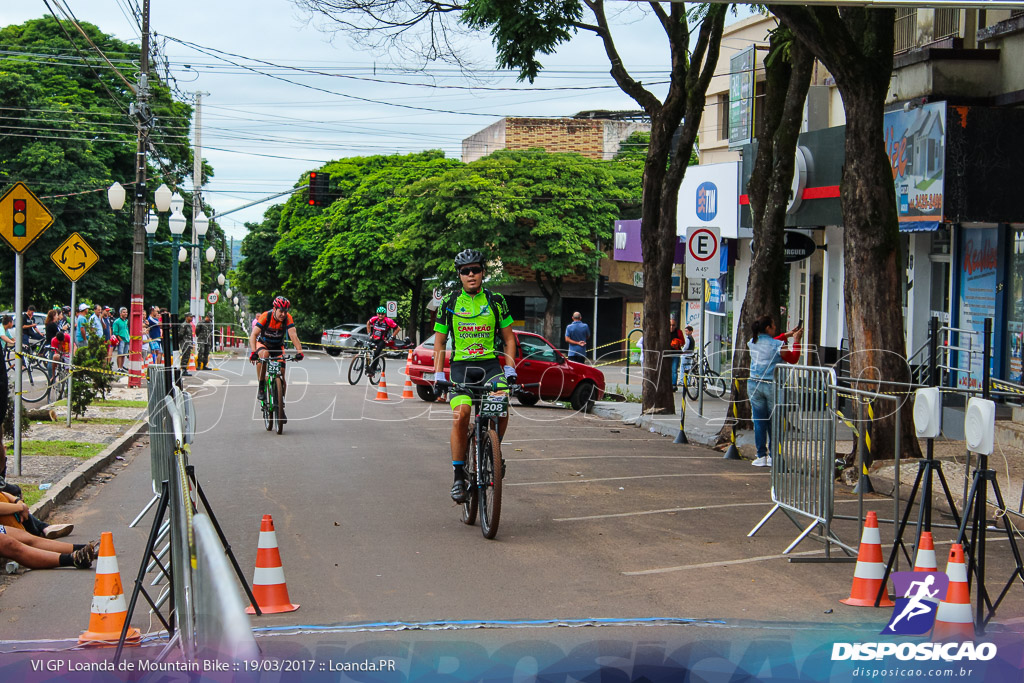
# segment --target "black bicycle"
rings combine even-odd
[[[690,370],[686,371],[686,394],[692,400],[697,400],[702,385],[704,392],[713,397],[720,398],[725,395],[727,388],[725,380],[715,371],[711,368],[708,356],[711,343],[705,344],[703,353],[695,353],[692,361]]]
[[[267,369],[263,383],[264,398],[261,402],[261,409],[265,427],[267,431],[272,431],[276,421],[278,434],[282,434],[285,420],[283,399],[284,391],[284,379],[283,374],[285,361],[298,361],[298,356],[290,355],[272,356],[266,359],[257,358],[257,362],[266,364]]]
[[[471,396],[473,404],[473,416],[469,428],[469,437],[465,458],[465,469],[469,482],[468,490],[469,498],[462,506],[461,521],[468,525],[474,525],[479,510],[481,532],[485,538],[492,539],[496,536],[500,518],[504,461],[501,455],[498,428],[499,419],[508,415],[510,395],[519,389],[517,385],[509,384],[507,391],[480,384],[459,384],[447,381],[438,381],[437,384],[442,390],[464,392]]]
[[[365,372],[367,378],[372,385],[378,386],[381,374],[385,371],[386,362],[382,354],[374,356],[372,346],[360,340],[355,343],[356,352],[350,363],[348,371],[348,380],[352,386],[358,384]]]

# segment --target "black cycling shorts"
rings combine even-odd
[[[503,380],[504,376],[502,367],[497,358],[491,359],[467,361],[453,361],[450,365],[451,382],[459,384],[467,384],[481,387],[496,377]],[[454,390],[451,399],[459,396],[470,397],[469,392]],[[464,405],[465,401],[451,401],[454,409],[460,402]]]

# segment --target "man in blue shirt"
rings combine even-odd
[[[565,333],[565,340],[568,345],[568,358],[573,361],[582,363],[586,362],[586,348],[587,342],[590,336],[590,330],[588,325],[582,322],[580,312],[573,312],[572,321],[567,327]]]

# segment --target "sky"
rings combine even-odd
[[[477,33],[459,37],[469,68],[465,72],[445,63],[423,64],[402,53],[359,45],[347,33],[331,32],[331,21],[301,11],[292,0],[205,0],[152,0],[150,24],[154,42],[167,61],[155,67],[164,79],[168,74],[185,100],[202,91],[202,154],[215,172],[202,191],[217,214],[291,188],[303,173],[333,159],[359,155],[407,153],[441,148],[448,157],[460,158],[462,140],[505,116],[561,117],[592,109],[638,110],[636,103],[618,89],[608,72],[608,61],[600,42],[593,34],[584,31],[543,61],[545,69],[533,85],[517,82],[513,72],[497,70],[489,35]],[[630,2],[610,2],[610,13],[619,52],[631,73],[661,96],[669,58],[664,34],[652,16]],[[126,42],[139,44],[140,32],[132,11],[142,0],[67,0],[75,16]],[[42,0],[0,2],[0,25],[16,24],[49,13]],[[245,237],[244,222],[257,222],[276,199],[216,219],[230,237]]]

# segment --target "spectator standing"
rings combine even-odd
[[[78,308],[78,312],[75,323],[75,341],[76,345],[81,346],[85,344],[85,328],[88,323],[88,305],[84,303],[81,303]]]
[[[129,352],[129,344],[128,309],[122,306],[119,311],[119,317],[114,320],[112,324],[112,341],[116,338],[116,365],[119,370],[123,370],[125,358]]]
[[[193,321],[193,314],[190,312],[185,315],[185,320],[179,325],[180,345],[180,357],[179,361],[181,370],[183,376],[192,376],[188,371],[189,360],[193,350],[193,336],[194,332]]]
[[[697,341],[694,335],[694,330],[692,326],[688,325],[684,329],[684,342],[682,348],[682,368],[684,375],[692,371]]]
[[[60,329],[70,336],[72,309],[70,306],[64,305],[61,312],[61,317],[59,321]]]
[[[198,348],[197,369],[202,370],[207,369],[209,356],[213,342],[213,328],[210,314],[206,314],[200,322],[196,326],[196,336]]]
[[[52,340],[56,336],[56,332],[60,329],[60,325],[63,315],[60,309],[53,309],[48,312],[44,326],[44,340]]]
[[[677,391],[677,386],[679,382],[679,370],[682,348],[685,341],[685,336],[679,328],[676,316],[671,314],[669,324],[670,328],[668,340],[669,346],[666,356],[671,357],[671,384],[673,392]]]
[[[153,306],[146,321],[148,325],[149,335],[149,348],[151,359],[154,364],[163,364],[162,335],[160,314],[161,312],[159,306]]]
[[[586,363],[586,346],[591,334],[589,326],[582,322],[581,312],[574,312],[572,316],[572,321],[567,327],[565,331],[565,340],[568,345],[568,358],[572,361]]]
[[[23,314],[24,318],[22,326],[23,339],[22,340],[24,346],[28,346],[32,342],[43,338],[36,329],[35,312],[35,305],[29,305],[25,313]]]
[[[765,315],[756,319],[752,325],[752,338],[747,344],[750,356],[750,366],[748,384],[748,395],[753,417],[757,457],[752,464],[759,467],[772,467],[772,462],[769,447],[770,419],[775,406],[774,395],[774,369],[779,362],[795,363],[799,360],[800,352],[799,344],[803,333],[801,327],[778,335],[772,316]],[[793,339],[794,345],[792,349],[785,349],[789,338]]]
[[[14,348],[15,344],[14,331],[14,318],[10,315],[4,315],[0,321],[0,342],[2,342],[5,353],[9,353],[10,350]]]
[[[91,328],[93,333],[101,339],[109,339],[109,336],[105,332],[103,321],[103,307],[99,304],[94,305],[94,312],[88,319],[88,323]]]

